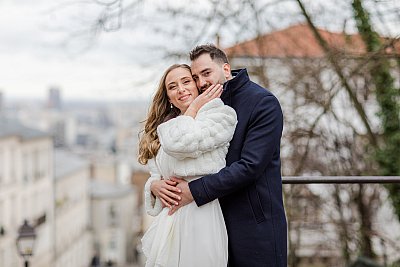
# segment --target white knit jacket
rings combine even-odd
[[[237,123],[237,117],[235,112],[231,107],[224,105],[221,99],[217,98],[205,104],[198,112],[195,118],[182,115],[168,121],[158,126],[157,130],[161,146],[156,158],[149,160],[148,165],[151,176],[146,183],[144,192],[145,196],[145,208],[147,213],[152,216],[158,215],[162,209],[162,204],[160,199],[154,197],[151,193],[150,186],[153,181],[161,179],[161,174],[170,176],[185,177],[201,176],[212,173],[216,173],[226,165],[225,157]],[[170,177],[163,177],[167,179]]]

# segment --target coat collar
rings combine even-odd
[[[230,105],[231,103],[231,96],[233,92],[240,88],[246,83],[249,81],[249,77],[246,69],[239,69],[237,70],[232,70],[231,72],[233,77],[232,79],[225,82],[223,86],[224,90],[223,95],[222,93],[221,98],[226,104]]]

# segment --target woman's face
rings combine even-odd
[[[191,73],[188,69],[181,67],[177,67],[179,68],[174,69],[167,74],[165,82],[165,86],[167,91],[167,95],[169,100],[174,106],[180,110],[182,114],[186,112],[187,109],[192,102],[198,95],[198,91],[195,83],[192,77]]]

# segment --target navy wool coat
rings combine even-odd
[[[221,98],[225,103],[236,110],[238,118],[238,122],[226,159],[227,166],[217,173],[205,176],[189,183],[190,190],[197,205],[200,206],[218,198],[222,209],[228,234],[229,259],[228,267],[287,267],[287,228],[282,196],[282,187],[280,153],[280,142],[283,126],[283,117],[281,108],[277,98],[268,91],[250,80],[245,68],[237,71],[232,71],[234,78],[224,83],[224,91]]]

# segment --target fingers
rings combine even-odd
[[[171,206],[169,211],[168,214],[169,215],[171,215],[175,213],[180,207],[179,205],[174,205],[172,206]]]
[[[171,185],[169,186],[175,187],[177,184],[177,182],[170,180],[165,180],[166,184]]]
[[[170,180],[176,183],[186,182],[185,181],[185,180],[180,178],[174,177],[170,177]]]
[[[180,204],[174,199],[167,195],[163,193],[160,194],[160,199],[163,200],[168,203],[167,206],[170,206],[171,204],[176,205]]]
[[[181,200],[181,197],[177,194],[176,194],[173,192],[180,193],[181,193],[181,189],[180,189],[175,186],[177,183],[173,181],[165,180],[165,183],[161,189],[159,193],[160,198],[164,199],[167,202],[175,205],[179,205],[177,201]],[[173,184],[174,185],[169,185],[169,184]]]
[[[216,85],[212,85],[206,90],[205,90],[203,94],[206,98],[213,99],[220,96],[222,93],[223,86],[220,84],[214,84]]]
[[[170,193],[175,196],[176,195],[171,192],[174,192],[181,193],[181,189],[177,187],[176,188],[177,182],[168,180],[166,180],[166,182],[165,186],[164,184],[162,189],[164,189],[168,191]]]
[[[162,207],[164,208],[165,207],[171,208],[171,207],[170,203],[169,203],[163,199],[161,197],[160,199],[162,203]]]
[[[167,180],[161,180],[157,181],[153,181],[150,188],[153,193],[156,194],[163,189],[165,189],[174,192],[180,193],[182,191],[176,187],[177,183],[178,182]]]
[[[218,90],[217,94],[216,92],[216,97],[214,98],[220,98],[221,94],[222,96],[223,91],[223,87],[222,85],[220,90]]]
[[[222,93],[223,86],[219,84],[214,84],[216,85],[212,85],[208,88],[193,101],[192,102],[189,107],[185,113],[185,115],[188,115],[193,117],[194,118],[201,107],[210,101],[220,96]]]
[[[162,190],[161,188],[160,195],[163,194],[171,198],[178,200],[182,199],[181,198],[180,196],[176,194],[165,188],[163,188]],[[181,191],[180,188],[179,191]]]

